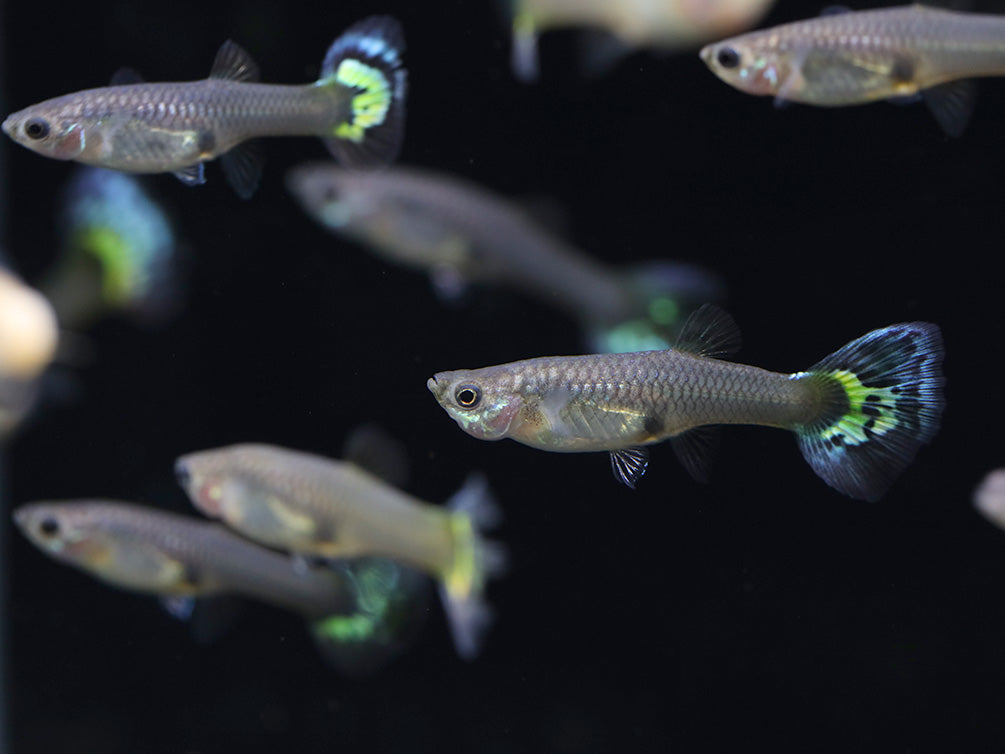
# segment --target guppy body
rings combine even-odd
[[[948,11],[919,5],[872,10],[840,12],[737,36],[705,47],[700,56],[718,77],[746,93],[823,106],[843,106],[926,93],[926,100],[941,125],[954,136],[963,130],[971,105],[972,95],[963,80],[977,77],[1005,75],[1005,17]],[[946,84],[950,89],[935,89]]]
[[[217,524],[126,503],[100,500],[43,502],[21,506],[13,516],[22,532],[44,552],[119,587],[170,597],[203,597],[224,594],[239,594],[273,604],[313,618],[355,610],[354,591],[331,571],[299,571],[289,558],[253,544]]]
[[[50,156],[128,172],[172,172],[215,158],[247,139],[269,136],[326,135],[349,114],[350,98],[345,98],[341,107],[333,108],[331,94],[313,85],[280,85],[212,78],[198,81],[128,84],[85,90],[49,100],[43,104],[62,119],[72,121],[70,136]],[[10,125],[19,114],[12,115],[2,126],[7,133]]]
[[[535,448],[560,452],[610,451],[614,475],[630,487],[645,473],[649,458],[644,446],[670,438],[687,470],[699,480],[707,477],[706,425],[749,424],[784,428],[794,432],[805,459],[827,483],[854,497],[876,500],[936,432],[943,407],[941,363],[943,353],[941,335],[936,325],[920,322],[894,325],[871,332],[849,343],[804,372],[785,374],[717,359],[734,351],[740,337],[730,317],[711,305],[695,311],[683,328],[680,348],[636,353],[535,358],[492,367],[438,373],[426,384],[441,405],[463,430],[479,439],[496,440],[508,437]]]
[[[509,437],[530,446],[557,452],[605,451],[655,443],[705,424],[753,424],[789,428],[815,419],[826,396],[812,380],[671,349],[636,353],[535,358],[468,372],[442,372],[430,380],[429,387],[439,398],[446,386],[478,385],[486,401],[497,395],[500,407],[483,439]]]
[[[494,522],[494,505],[484,480],[474,474],[445,507],[431,505],[400,491],[352,463],[333,460],[275,446],[244,444],[187,454],[178,459],[175,469],[180,482],[198,508],[258,542],[302,554],[340,559],[372,555],[390,558],[421,570],[440,581],[440,592],[458,651],[464,657],[476,655],[482,633],[491,617],[483,596],[487,578],[501,569],[502,556],[498,545],[483,539],[480,528]]]
[[[374,16],[352,25],[328,48],[319,79],[311,85],[258,84],[258,68],[245,51],[229,40],[219,49],[208,79],[187,82],[137,83],[135,74],[119,75],[117,85],[76,92],[35,104],[9,116],[1,125],[4,132],[20,144],[44,156],[123,171],[144,173],[171,172],[188,184],[204,183],[202,163],[220,156],[227,179],[241,197],[250,197],[258,183],[262,159],[256,150],[241,143],[258,137],[312,135],[320,137],[335,157],[347,165],[362,166],[392,161],[400,146],[403,131],[406,76],[399,57],[405,43],[399,24],[390,17]]]

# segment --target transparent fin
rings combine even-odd
[[[630,488],[635,490],[637,481],[646,473],[649,461],[649,450],[643,447],[634,447],[609,452],[611,465],[615,478]]]
[[[511,48],[511,65],[513,72],[517,79],[525,83],[535,83],[539,77],[538,50],[538,36],[535,25],[529,14],[519,14],[514,18]]]
[[[342,455],[344,459],[361,467],[383,480],[399,488],[406,484],[410,475],[408,455],[404,445],[374,423],[365,423],[355,428],[349,435],[344,444]]]
[[[721,434],[718,427],[712,426],[704,426],[695,428],[671,438],[671,444],[678,458],[693,479],[702,483],[707,483],[710,478],[712,465],[720,442]]]
[[[161,603],[165,610],[174,618],[178,620],[185,621],[190,619],[195,608],[195,599],[190,596],[168,596],[161,599]]]
[[[219,49],[213,63],[210,73],[208,78],[250,82],[258,81],[260,76],[258,66],[247,52],[237,44],[227,39]]]
[[[837,15],[840,15],[851,12],[851,8],[843,5],[831,5],[823,8],[820,13],[821,17]]]
[[[254,193],[260,182],[264,160],[264,156],[260,144],[256,141],[241,143],[220,156],[220,163],[227,181],[241,199],[249,199]]]
[[[977,88],[976,82],[971,79],[964,79],[946,83],[923,90],[922,96],[928,108],[944,131],[953,138],[959,137],[967,127],[975,105]]]
[[[941,334],[936,324],[913,322],[875,330],[851,342],[804,373],[793,375],[793,379],[812,381],[823,409],[817,421],[794,427],[802,454],[815,472],[831,486],[852,497],[873,501],[879,499],[913,459],[921,446],[929,442],[936,434],[944,406],[942,364],[944,354]]]
[[[392,162],[399,153],[404,135],[407,76],[401,58],[405,45],[402,29],[396,20],[388,16],[373,16],[354,24],[333,43],[327,52],[318,85],[332,91],[332,111],[337,114],[329,136],[322,139],[334,157],[347,167],[371,167]]]
[[[440,581],[439,590],[457,653],[465,660],[473,659],[479,653],[485,632],[492,622],[493,613],[484,595],[487,580],[506,571],[506,551],[503,545],[484,539],[482,532],[495,526],[501,518],[501,514],[492,497],[483,475],[473,473],[468,476],[463,486],[447,503],[447,508],[451,511],[450,524],[454,545],[453,565]]]
[[[598,78],[610,72],[620,63],[634,51],[632,47],[608,32],[596,29],[584,29],[579,32],[579,54],[581,69],[586,76],[593,78]]]
[[[114,73],[109,83],[110,86],[119,86],[143,83],[144,79],[135,69],[127,67],[122,67]]]
[[[197,163],[175,172],[172,174],[185,184],[190,186],[201,185],[205,183],[204,168],[203,163]]]
[[[717,358],[733,355],[739,350],[741,343],[740,331],[732,317],[722,309],[712,304],[704,304],[690,315],[684,325],[676,345],[677,349],[706,357]]]

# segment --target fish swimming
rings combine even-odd
[[[346,30],[327,51],[318,82],[305,85],[257,84],[258,68],[245,51],[229,40],[219,50],[208,79],[188,82],[136,83],[135,74],[122,76],[110,87],[80,91],[33,105],[9,116],[2,124],[3,131],[18,143],[45,156],[128,172],[148,173],[171,172],[188,185],[204,183],[203,163],[219,156],[227,180],[242,199],[252,195],[261,175],[261,154],[252,140],[258,137],[306,135],[319,136],[339,162],[354,167],[390,162],[398,154],[403,135],[406,76],[401,59],[405,41],[398,22],[384,15],[364,19]]]
[[[502,569],[501,546],[483,539],[479,530],[494,524],[497,514],[484,480],[474,474],[449,502],[446,509],[423,502],[382,481],[353,463],[341,462],[269,445],[243,444],[188,454],[178,459],[175,467],[178,479],[197,508],[257,542],[307,556],[346,558],[374,555],[392,558],[436,577],[459,655],[471,659],[479,649],[480,636],[490,620],[490,611],[482,596],[487,578]]]
[[[135,504],[102,500],[29,503],[20,507],[12,514],[19,529],[36,546],[57,561],[76,567],[111,585],[128,590],[159,596],[174,615],[191,614],[193,599],[236,594],[297,613],[308,620],[314,640],[328,662],[342,670],[356,675],[374,670],[399,652],[412,628],[403,624],[416,618],[416,607],[423,603],[416,577],[390,561],[377,558],[361,559],[330,568],[307,568],[289,558],[242,538],[221,525]]]
[[[517,77],[528,81],[537,78],[537,36],[541,31],[569,27],[590,27],[608,32],[626,49],[619,50],[608,44],[596,49],[594,68],[635,47],[656,47],[664,49],[676,49],[696,47],[702,43],[753,27],[772,5],[775,0],[511,0],[513,15],[512,67]]]
[[[716,359],[736,351],[740,336],[731,318],[716,307],[704,306],[689,318],[677,348],[639,353],[536,358],[492,367],[438,373],[428,381],[428,389],[464,431],[479,439],[496,440],[508,437],[535,448],[560,452],[609,451],[615,476],[632,488],[648,465],[647,445],[670,439],[684,466],[699,481],[707,477],[709,424],[753,424],[793,430],[804,458],[824,481],[848,496],[876,501],[937,431],[943,407],[941,364],[944,350],[938,326],[921,322],[893,325],[859,337],[804,372],[785,374]]]
[[[792,101],[822,106],[856,105],[886,99],[905,101],[920,95],[945,131],[956,137],[964,130],[973,107],[974,91],[972,78],[1005,75],[1005,17],[944,10],[917,4],[872,10],[832,12],[822,16],[749,33],[705,46],[699,56],[721,80],[749,94],[774,96],[778,102]]]
[[[167,213],[146,193],[137,176],[90,166],[80,166],[63,191],[60,255],[42,288],[52,302],[61,326],[80,330],[104,313],[119,311],[148,323],[162,322],[175,310],[179,296],[179,245]]]
[[[715,274],[686,263],[654,262],[613,270],[546,231],[515,204],[470,181],[432,171],[394,166],[382,171],[351,171],[330,163],[308,163],[288,172],[287,186],[311,217],[328,229],[361,242],[395,263],[428,271],[438,291],[450,298],[469,283],[490,283],[512,287],[564,310],[580,323],[591,348],[598,351],[662,349],[674,342],[688,313],[703,302],[721,299],[724,287]]]

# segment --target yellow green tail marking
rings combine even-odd
[[[384,73],[378,68],[367,65],[355,59],[348,58],[342,61],[335,72],[335,78],[338,83],[350,88],[363,90],[358,94],[354,95],[351,100],[352,116],[351,120],[338,124],[333,132],[336,137],[359,143],[363,142],[367,130],[384,122],[391,104],[393,93],[391,85]]]

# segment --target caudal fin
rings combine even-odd
[[[815,472],[831,486],[852,497],[873,501],[879,499],[915,456],[920,447],[930,441],[936,433],[944,406],[942,364],[944,352],[940,329],[931,323],[915,322],[894,325],[871,332],[853,341],[796,377],[814,381],[820,388],[825,410],[820,419],[795,428],[800,449]]]
[[[372,16],[354,24],[333,43],[326,54],[317,86],[330,87],[347,103],[329,137],[322,137],[325,144],[340,163],[349,167],[367,167],[392,162],[399,153],[404,133],[407,74],[400,59],[405,47],[403,31],[395,19],[388,16]]]
[[[498,521],[500,516],[485,479],[479,474],[470,474],[463,487],[446,503],[451,512],[450,522],[454,543],[454,555],[452,569],[440,579],[439,589],[457,652],[463,659],[473,659],[480,650],[482,636],[492,620],[492,612],[484,596],[487,579],[501,573],[505,568],[506,559],[505,548],[500,544],[482,538],[482,530],[492,528]]]
[[[635,316],[627,321],[616,323],[593,323],[589,333],[591,349],[595,352],[616,353],[666,349],[675,345],[689,315],[703,304],[721,301],[725,296],[725,286],[718,276],[698,265],[672,262],[654,262],[634,266],[621,273],[621,279],[631,298]]]

